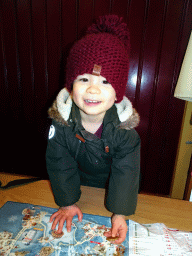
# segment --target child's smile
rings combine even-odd
[[[92,116],[93,116],[99,120],[102,121],[107,110],[112,107],[116,99],[116,94],[114,89],[111,84],[109,84],[105,78],[101,76],[97,76],[89,74],[85,74],[77,77],[77,78],[74,82],[73,87],[73,91],[72,93],[75,104],[79,107],[81,116],[85,118],[86,116],[90,118]]]
[[[102,102],[100,101],[91,100],[87,99],[86,101],[85,99],[85,104],[88,106],[96,106]]]

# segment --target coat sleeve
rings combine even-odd
[[[136,209],[138,192],[139,188],[140,163],[140,138],[135,130],[128,131],[124,130],[118,132],[114,139],[115,139],[118,146],[116,147],[114,156],[112,162],[108,191],[106,199],[106,206],[108,210],[116,214],[120,214],[128,216],[134,214]]]
[[[76,161],[71,155],[68,149],[65,137],[64,127],[62,127],[53,121],[53,122],[50,128],[48,141],[46,153],[46,162],[47,170],[49,177],[56,204],[61,207],[62,206],[66,206],[71,205],[75,203],[79,200],[81,194],[80,187],[80,179],[78,171],[78,167]]]

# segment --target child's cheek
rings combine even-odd
[[[76,90],[73,89],[72,94],[71,93],[73,101],[76,103],[77,99],[77,95]]]
[[[82,105],[83,101],[83,88],[75,87],[74,88],[72,92],[72,98],[76,105],[79,107]]]

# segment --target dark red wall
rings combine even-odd
[[[50,122],[47,118],[47,110],[64,83],[65,73],[64,69],[69,49],[74,42],[83,35],[86,29],[98,16],[110,13],[121,15],[129,26],[131,38],[130,70],[126,94],[140,114],[141,122],[137,130],[141,136],[142,144],[142,151],[141,168],[142,174],[141,191],[162,194],[169,194],[180,130],[184,106],[184,102],[173,97],[174,90],[192,26],[192,1],[188,0],[103,0],[24,0],[8,0],[0,2],[0,78],[1,92],[0,96],[1,126],[1,148],[3,153],[1,159],[1,171],[22,173],[39,176],[46,178],[45,153],[48,127]]]

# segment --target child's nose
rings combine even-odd
[[[91,82],[88,88],[87,87],[87,92],[93,94],[99,94],[101,92],[100,89],[97,84],[96,84],[92,82],[92,84]]]

